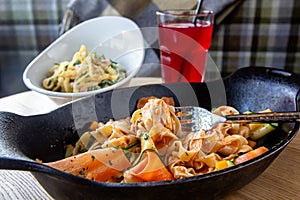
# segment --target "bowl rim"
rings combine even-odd
[[[83,26],[90,23],[94,23],[95,21],[110,20],[122,20],[123,22],[130,23],[132,27],[136,30],[141,37],[142,40],[144,40],[143,35],[140,29],[136,23],[132,20],[128,18],[120,16],[102,16],[84,21],[77,25],[55,40],[46,48],[41,52],[28,64],[23,73],[23,82],[29,89],[48,96],[58,98],[70,98],[74,99],[82,97],[94,95],[100,93],[106,92],[119,87],[127,83],[137,74],[141,67],[143,63],[145,55],[145,51],[144,42],[141,43],[141,48],[139,49],[140,53],[140,59],[137,64],[137,67],[131,70],[130,74],[127,74],[125,78],[114,84],[110,86],[96,90],[88,91],[87,92],[71,93],[56,92],[52,91],[39,87],[32,83],[29,76],[28,77],[29,72],[36,61],[40,59],[44,53],[48,51],[59,42],[66,37],[66,34],[73,32],[77,30]]]

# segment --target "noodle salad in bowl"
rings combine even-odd
[[[143,35],[137,24],[128,18],[115,16],[104,16],[88,20],[81,23],[71,29],[62,35],[37,56],[26,68],[23,74],[23,80],[25,84],[29,89],[56,99],[70,100],[82,97],[89,96],[104,92],[126,85],[138,72],[143,64],[145,52]],[[108,31],[103,31],[103,27],[105,27]]]
[[[126,70],[122,68],[120,64],[114,61],[105,58],[105,55],[97,56],[96,53],[92,53],[87,49],[85,45],[82,45],[79,51],[75,53],[71,61],[70,62],[66,61],[59,63],[54,64],[54,66],[50,68],[49,72],[50,76],[43,80],[43,87],[48,90],[54,91],[65,92],[74,92],[74,93],[91,91],[107,87],[112,85],[116,83],[125,78],[126,74]]]

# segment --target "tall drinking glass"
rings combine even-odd
[[[196,15],[194,10],[169,10],[167,11],[159,11],[156,13],[157,17],[159,37],[162,77],[164,82],[201,82],[204,80],[205,68],[207,52],[210,46],[212,37],[214,17],[214,13],[211,11],[203,11]]]

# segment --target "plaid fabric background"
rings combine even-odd
[[[49,45],[53,41],[57,38],[58,34],[59,24],[66,9],[66,6],[69,0],[55,1],[57,0],[0,0],[0,97],[26,90],[27,89],[23,83],[22,78],[22,73],[27,65],[38,53]]]
[[[212,57],[218,66],[222,66],[222,71],[224,75],[232,72],[239,68],[250,66],[266,66],[278,68],[293,72],[300,73],[300,29],[299,25],[300,21],[300,0],[246,0],[230,14],[215,31],[213,38],[213,42],[210,51]]]
[[[222,71],[223,76],[245,66],[266,66],[275,67],[298,73],[300,73],[300,68],[298,64],[300,60],[300,52],[299,54],[300,42],[299,22],[300,16],[300,0],[234,0],[241,2],[219,25],[215,26],[212,45],[209,52],[213,60]],[[22,74],[25,68],[33,58],[59,36],[59,27],[68,6],[76,1],[64,0],[0,0],[0,97],[26,90],[22,80]],[[79,16],[85,16],[89,18],[101,15],[122,15],[130,18],[137,22],[140,27],[152,27],[156,25],[155,11],[159,9],[176,8],[193,8],[197,0],[132,0],[128,1],[120,0],[90,0],[83,3],[92,2],[101,3],[101,8],[97,7],[98,12],[89,12],[87,11]],[[160,74],[159,65],[151,65],[139,75],[145,75],[149,74],[151,76]],[[157,48],[157,41],[156,34],[149,33],[148,43]],[[152,53],[145,61],[151,63],[157,55]],[[82,19],[78,18],[76,23],[87,19]],[[89,7],[92,9],[96,7]]]

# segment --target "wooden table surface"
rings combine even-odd
[[[227,195],[224,199],[244,199],[249,200],[268,199],[282,199],[286,200],[291,199],[300,199],[300,134],[298,134],[293,140],[283,151],[271,165],[260,176],[250,183],[239,190]],[[0,199],[52,199],[50,195],[48,194],[31,174],[30,172],[7,170],[0,170]],[[28,91],[0,99],[0,111],[7,111],[25,115],[31,115],[45,113],[55,109],[62,105],[63,101],[56,101],[44,95],[32,91]],[[161,78],[136,78],[131,81],[130,85],[139,85],[153,83],[161,83]]]

